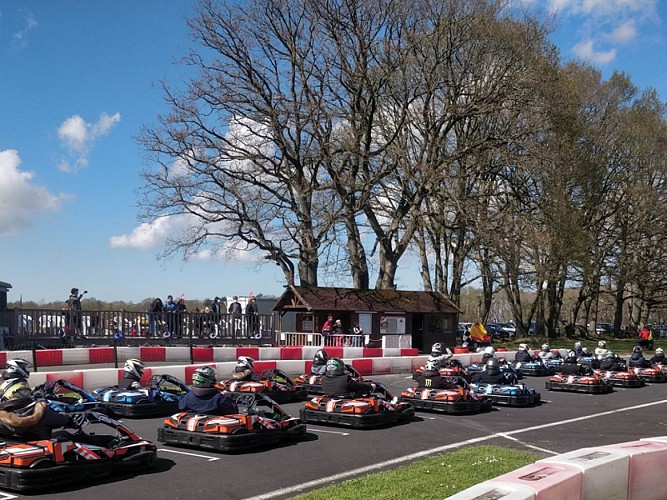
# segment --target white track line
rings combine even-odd
[[[311,432],[327,433],[340,435],[345,436],[351,435],[349,434],[351,433],[336,431],[326,430],[320,429],[316,429],[309,427],[306,429]]]
[[[158,449],[158,451],[166,452],[185,455],[190,456],[198,457],[202,458],[206,458],[209,462],[216,461],[220,460],[220,458],[216,457],[186,452],[167,449]]]
[[[362,467],[354,470],[336,474],[263,494],[245,499],[246,500],[266,500],[282,496],[298,493],[304,490],[339,481],[363,474],[377,471],[381,469],[437,454],[464,446],[499,438],[507,438],[514,435],[541,429],[558,426],[614,414],[667,403],[667,400],[662,400],[595,414],[524,428],[502,433],[496,433],[446,445],[428,450],[418,452]]]

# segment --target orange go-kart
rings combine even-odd
[[[163,427],[158,429],[158,441],[171,445],[176,445],[213,450],[223,452],[238,452],[277,444],[283,441],[294,441],[302,438],[306,432],[306,426],[299,418],[288,416],[276,402],[260,393],[248,393],[237,397],[236,401],[239,406],[240,413],[220,416],[197,414],[193,412],[180,412],[164,420]]]
[[[613,392],[613,385],[599,375],[594,373],[589,375],[565,375],[558,373],[549,378],[546,382],[546,389],[550,390],[572,392],[579,392],[593,394],[604,394]]]
[[[234,398],[242,395],[251,393],[253,394],[262,393],[278,403],[285,403],[297,401],[302,401],[307,398],[308,394],[306,388],[298,384],[284,372],[278,369],[270,369],[262,372],[260,376],[260,381],[241,381],[229,379],[219,383],[215,386]]]

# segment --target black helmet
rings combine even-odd
[[[486,373],[490,375],[498,375],[500,372],[500,364],[497,358],[491,358],[486,362],[485,369]]]
[[[326,365],[328,359],[328,355],[326,351],[323,349],[319,349],[315,354],[313,360],[313,364],[316,366],[321,366]]]

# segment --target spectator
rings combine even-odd
[[[652,338],[652,333],[650,329],[646,326],[640,331],[637,343],[641,348],[651,348]]]
[[[241,326],[242,306],[238,300],[238,296],[234,295],[227,312],[231,315],[231,329],[232,337],[235,338],[238,336],[241,336]]]
[[[322,327],[323,345],[327,346],[332,345],[331,341],[332,331],[333,333],[334,324],[332,315],[328,315],[327,319]]]
[[[353,325],[352,332],[354,335],[352,341],[352,347],[363,347],[364,341],[364,332],[362,326],[356,321]]]
[[[183,334],[183,329],[184,323],[186,319],[187,308],[185,302],[184,295],[182,294],[179,299],[178,303],[176,304],[175,333],[178,339],[182,338]]]
[[[261,334],[259,331],[259,313],[255,297],[250,295],[245,311],[246,315],[247,328],[247,332],[248,336],[254,339],[261,339]]]
[[[81,300],[86,291],[80,294],[78,288],[74,287],[71,292],[66,302],[65,308],[66,312],[65,316],[66,320],[65,330],[67,334],[75,337],[80,334],[81,312],[82,307],[81,304]]]
[[[344,334],[341,320],[337,319],[334,323],[332,334],[333,340],[336,346],[343,346],[343,340]]]
[[[176,311],[177,304],[174,301],[172,295],[168,295],[166,303],[164,303],[163,310],[165,314],[165,319],[169,335],[173,335],[175,333]]]
[[[162,314],[164,307],[162,300],[159,297],[154,299],[149,308],[149,333],[150,337],[159,337],[160,324],[162,319]]]

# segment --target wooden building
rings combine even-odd
[[[456,328],[460,310],[445,294],[438,292],[387,290],[361,290],[363,289],[288,286],[272,309],[278,316],[277,330],[282,331],[282,324],[287,315],[294,315],[294,323],[290,321],[284,323],[295,324],[295,333],[320,333],[323,325],[329,315],[341,320],[344,333],[351,333],[354,322],[360,324],[366,335],[370,335],[370,345],[380,347],[413,347],[427,353],[434,342],[441,342],[450,347],[456,346]]]

